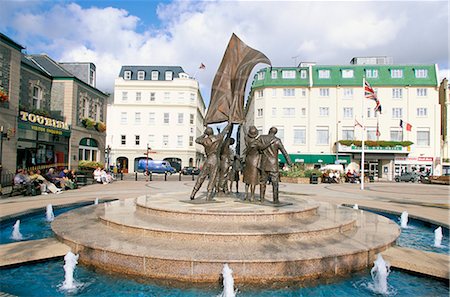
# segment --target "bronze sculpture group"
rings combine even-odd
[[[241,171],[240,158],[232,153],[231,145],[235,142],[231,137],[233,124],[241,124],[245,123],[244,106],[244,96],[246,84],[251,71],[256,64],[261,63],[271,64],[269,59],[262,53],[249,47],[233,33],[213,82],[211,94],[211,101],[205,119],[205,125],[226,122],[228,123],[224,130],[215,136],[211,127],[207,127],[202,135],[196,139],[196,143],[200,144],[204,147],[206,156],[202,170],[189,198],[194,201],[196,194],[205,180],[209,176],[206,199],[212,202],[215,192],[223,192],[227,195],[230,191],[232,183],[236,182],[236,192],[238,192],[239,171]],[[273,189],[273,203],[278,204],[279,200],[278,193],[279,173],[278,150],[284,155],[288,165],[292,165],[290,159],[280,139],[276,137],[277,129],[272,127],[267,135],[258,136],[258,131],[255,126],[251,126],[245,134],[245,158],[243,172],[245,187],[245,200],[255,202],[255,187],[260,184],[260,203],[265,202],[266,183],[270,179]],[[227,185],[230,180],[231,186]]]
[[[275,136],[277,132],[277,128],[273,127],[269,129],[269,134],[258,136],[258,132],[255,126],[251,126],[245,136],[246,148],[244,152],[245,156],[245,160],[243,172],[243,180],[245,184],[245,195],[244,200],[251,202],[255,202],[255,190],[258,183],[260,187],[260,202],[264,204],[267,181],[271,181],[273,192],[273,203],[278,204],[279,200],[278,190],[279,188],[279,171],[278,150],[282,153],[286,159],[288,165],[291,165],[291,160],[280,139]],[[239,157],[233,154],[230,146],[235,142],[230,138],[224,138],[226,134],[230,133],[231,124],[228,124],[223,131],[214,136],[211,127],[206,128],[204,134],[196,139],[196,142],[204,146],[207,158],[204,163],[203,168],[199,176],[189,199],[194,200],[196,194],[207,177],[209,177],[206,200],[212,200],[216,192],[223,192],[228,195],[231,190],[232,182],[236,181],[236,192],[238,192],[238,185],[240,166]],[[231,181],[230,186],[227,181]]]

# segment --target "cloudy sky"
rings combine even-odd
[[[142,0],[52,1],[2,0],[0,12],[0,31],[25,47],[28,54],[46,53],[55,60],[66,62],[73,61],[94,62],[97,67],[97,88],[111,93],[116,78],[122,65],[181,65],[187,73],[196,76],[200,83],[204,98],[208,103],[212,80],[220,62],[231,34],[235,33],[246,43],[264,53],[272,62],[273,66],[293,66],[302,61],[313,61],[319,64],[347,64],[354,56],[393,56],[395,64],[438,64],[441,78],[449,76],[449,1],[226,1],[148,1]],[[200,63],[206,64],[206,70],[198,71]]]

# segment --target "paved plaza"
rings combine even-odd
[[[292,196],[305,197],[315,200],[338,204],[357,204],[362,208],[378,209],[389,212],[400,213],[406,210],[411,217],[434,223],[448,228],[450,223],[450,186],[413,183],[400,183],[376,182],[365,184],[365,189],[361,190],[359,184],[302,184],[280,183],[280,193]],[[0,199],[0,217],[14,216],[24,212],[45,207],[49,204],[56,205],[61,205],[86,201],[93,201],[97,198],[101,199],[122,199],[133,198],[143,195],[150,195],[154,193],[189,193],[195,184],[189,176],[182,176],[181,182],[178,175],[169,176],[166,182],[162,176],[155,176],[152,181],[146,182],[143,176],[138,176],[137,182],[134,175],[130,174],[123,179],[116,181],[111,184],[94,184],[75,190],[66,191],[59,195],[52,194],[27,197],[17,196]],[[268,199],[271,197],[270,186],[266,195]],[[244,191],[244,184],[240,182],[240,192]],[[206,191],[206,185],[200,191]]]
[[[410,217],[426,221],[449,228],[450,219],[449,214],[449,193],[450,187],[443,185],[437,185],[402,183],[375,182],[366,184],[362,191],[359,184],[298,184],[284,183],[280,184],[280,197],[302,200],[307,199],[313,201],[347,205],[351,206],[357,204],[362,208],[382,211],[400,215],[403,211],[407,211]],[[164,204],[164,193],[167,197],[178,195],[180,200],[188,200],[190,192],[195,183],[190,176],[181,176],[175,175],[168,177],[166,182],[162,176],[154,176],[153,181],[146,181],[143,176],[128,175],[122,180],[118,180],[110,184],[95,184],[64,192],[58,195],[53,194],[28,197],[18,196],[0,199],[0,215],[2,219],[12,217],[35,210],[41,210],[49,204],[56,206],[88,201],[117,199],[122,200],[147,195],[158,197],[159,203]],[[388,250],[382,254],[387,259],[396,267],[442,278],[448,278],[449,256],[395,247]],[[20,242],[0,246],[0,255],[3,260],[1,266],[7,266],[33,260],[26,258],[30,249],[34,249],[37,245],[43,248],[42,255],[35,255],[39,258],[47,258],[58,257],[67,253],[68,247],[54,239],[45,239],[41,241],[27,242]],[[240,190],[244,191],[244,185],[240,182]],[[270,191],[266,195],[268,200],[272,195]],[[200,193],[207,189],[201,188]],[[49,249],[54,253],[48,254]]]

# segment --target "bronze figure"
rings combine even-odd
[[[219,192],[223,192],[228,195],[230,191],[228,187],[228,182],[232,163],[233,157],[233,151],[231,147],[229,147],[235,143],[235,141],[233,138],[225,138],[220,156],[219,179],[217,190]]]
[[[229,179],[230,182],[229,189],[231,193],[232,191],[233,182],[237,183],[236,184],[236,194],[240,193],[239,192],[239,187],[240,173],[242,169],[242,167],[240,159],[238,155],[234,155],[233,158],[233,160],[230,168]]]
[[[255,126],[251,126],[245,136],[245,141],[246,147],[244,152],[245,154],[245,164],[243,174],[243,180],[245,184],[245,196],[244,200],[255,201],[255,189],[257,184],[259,184],[260,175],[259,172],[258,165],[260,161],[260,153],[258,149],[259,146],[257,137],[259,132]],[[250,188],[250,196],[247,194]]]
[[[211,127],[207,127],[202,135],[196,139],[196,143],[200,144],[204,147],[206,155],[206,159],[204,163],[200,174],[197,179],[196,183],[190,196],[190,200],[194,200],[196,194],[200,188],[207,176],[209,175],[209,180],[207,190],[207,196],[206,200],[212,200],[214,193],[214,189],[218,172],[217,168],[219,164],[218,160],[219,158],[220,147],[226,134],[227,134],[232,126],[230,122],[220,134],[214,135],[213,129]]]
[[[259,149],[261,153],[261,157],[260,162],[258,167],[261,171],[260,186],[260,198],[262,203],[264,202],[266,186],[269,176],[271,181],[273,189],[273,203],[279,203],[278,193],[279,189],[279,170],[278,151],[281,151],[290,167],[292,163],[289,155],[285,149],[280,139],[275,136],[278,131],[276,127],[271,127],[268,135],[261,135],[258,139],[259,145],[258,149]]]

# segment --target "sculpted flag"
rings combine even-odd
[[[265,63],[271,65],[270,60],[262,53],[248,46],[244,43],[233,33],[228,45],[221,63],[213,81],[211,93],[211,99],[208,110],[206,115],[204,124],[220,123],[226,121],[233,123],[243,123],[245,119],[244,112],[244,96],[246,84],[251,71],[259,63]]]

